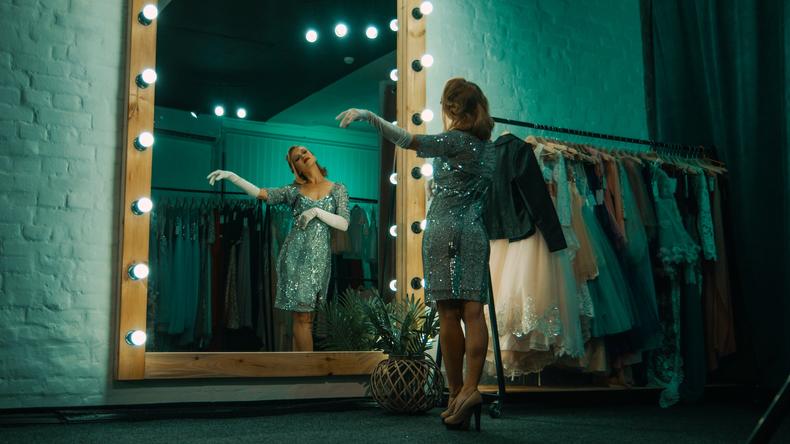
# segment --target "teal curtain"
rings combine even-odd
[[[773,387],[779,386],[790,370],[790,239],[790,157],[788,153],[788,105],[787,50],[786,7],[783,0],[643,0],[648,127],[654,139],[684,143],[713,145],[729,170],[726,212],[731,236],[729,245],[737,335],[750,339],[747,349],[739,351],[740,358],[753,360],[756,380]]]

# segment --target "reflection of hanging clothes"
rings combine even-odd
[[[350,221],[348,229],[348,233],[350,242],[350,248],[346,255],[346,257],[354,259],[363,259],[363,239],[364,233],[368,228],[368,222],[366,213],[359,205],[355,205],[350,212]]]
[[[377,214],[375,208],[371,208],[371,213],[369,219],[369,224],[363,232],[363,256],[365,260],[371,263],[376,263],[378,260],[378,243]]]

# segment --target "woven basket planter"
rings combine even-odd
[[[379,363],[371,374],[371,393],[380,406],[391,412],[412,414],[425,412],[435,407],[441,398],[444,386],[443,375],[433,359],[428,356],[413,357],[391,356],[389,358]]]

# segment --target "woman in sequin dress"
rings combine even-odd
[[[483,308],[489,299],[488,238],[483,221],[484,197],[490,185],[495,166],[494,149],[488,141],[494,124],[489,115],[487,99],[476,84],[455,77],[446,83],[442,97],[442,112],[445,131],[438,135],[413,135],[366,110],[351,109],[339,114],[340,126],[345,127],[353,121],[367,121],[381,132],[382,136],[400,147],[415,150],[420,158],[433,158],[434,173],[432,187],[433,197],[427,216],[427,224],[423,239],[423,259],[426,301],[437,303],[440,317],[440,342],[447,372],[450,395],[449,409],[442,414],[445,424],[452,428],[466,426],[473,411],[477,420],[482,399],[477,388],[484,363],[488,334]],[[467,375],[463,377],[463,355],[467,357]],[[465,324],[466,338],[461,327],[461,319]]]
[[[292,312],[293,324],[293,351],[313,351],[312,326],[317,302],[326,298],[330,276],[331,259],[329,227],[343,231],[347,230],[349,222],[348,195],[346,186],[326,180],[327,170],[320,166],[311,152],[303,146],[291,146],[286,157],[295,178],[293,183],[284,187],[260,189],[232,172],[219,170],[213,172],[207,177],[212,185],[218,180],[228,179],[251,196],[264,200],[270,205],[285,204],[291,207],[296,223],[285,239],[276,264],[277,284],[275,308]]]

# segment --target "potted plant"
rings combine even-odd
[[[422,413],[434,407],[441,398],[444,385],[442,374],[435,362],[426,352],[433,347],[433,339],[438,335],[439,323],[435,308],[430,308],[412,294],[408,297],[394,300],[388,303],[381,298],[377,293],[363,304],[376,337],[374,348],[383,350],[389,358],[379,363],[372,373],[368,389],[376,401],[386,410],[401,413]]]
[[[325,351],[370,351],[376,349],[376,336],[368,315],[367,300],[360,291],[349,288],[333,301],[324,301],[318,306],[315,331],[319,348]]]

